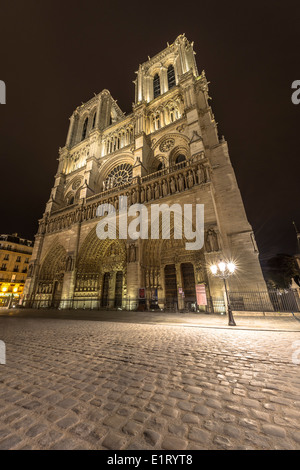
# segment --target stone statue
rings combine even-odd
[[[172,176],[170,184],[171,193],[174,194],[176,191],[176,187],[174,178]]]
[[[191,188],[194,184],[193,174],[192,173],[190,169],[187,177],[188,185],[188,187]]]
[[[207,250],[208,252],[217,251],[219,250],[218,241],[216,232],[212,229],[209,229],[207,232],[206,242],[207,246]]]
[[[180,192],[184,191],[184,180],[182,174],[180,174],[178,178],[178,188]]]
[[[147,188],[147,199],[149,202],[152,198],[152,192],[150,184]]]
[[[136,260],[136,252],[135,245],[133,244],[131,244],[129,250],[129,258],[130,262],[135,262]]]
[[[168,194],[168,186],[166,180],[164,179],[162,183],[162,190],[163,196],[167,196]]]
[[[155,183],[155,199],[158,199],[160,196],[159,187],[157,183]]]
[[[205,181],[205,177],[204,170],[202,165],[199,165],[197,169],[197,174],[198,184],[200,184]]]

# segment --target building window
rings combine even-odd
[[[6,263],[2,263],[1,270],[5,271],[6,269]]]
[[[172,87],[176,86],[175,75],[175,73],[173,65],[169,65],[167,72],[168,84],[168,89],[171,89]]]
[[[25,263],[29,263],[29,258],[25,258],[24,264]]]
[[[154,77],[153,82],[153,86],[154,98],[155,98],[160,95],[160,79],[158,74],[157,73]]]
[[[4,260],[9,260],[9,256],[7,253],[4,257]]]
[[[84,122],[82,133],[82,137],[81,140],[84,140],[86,138],[87,130],[88,122],[88,118],[86,118]]]
[[[105,181],[103,187],[104,185],[104,190],[106,190],[120,185],[125,184],[131,183],[132,179],[133,171],[133,166],[127,163],[124,163],[117,166],[110,172]]]
[[[16,262],[21,262],[21,258],[22,257],[18,256],[17,255]]]
[[[95,126],[96,120],[96,114],[98,113],[95,112],[93,117],[92,128],[96,127]]]
[[[177,164],[182,162],[186,160],[186,158],[183,154],[179,154],[176,159],[175,163]]]
[[[16,264],[13,270],[13,272],[19,272],[19,266],[17,265]]]

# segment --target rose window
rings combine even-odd
[[[121,164],[115,167],[109,174],[104,182],[104,190],[108,189],[121,185],[129,183],[132,181],[132,177],[133,169],[132,165],[125,163],[127,164]]]

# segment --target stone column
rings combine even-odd
[[[115,272],[111,272],[109,278],[108,299],[108,304],[110,308],[114,307],[115,299],[115,295],[116,277],[116,272],[114,271]]]
[[[182,288],[184,292],[183,285],[183,280],[181,270],[181,264],[177,262],[175,265],[176,271],[177,292],[178,300],[178,308],[179,310],[183,310],[184,308],[184,299],[182,295],[183,294],[179,294],[179,288]]]
[[[70,118],[70,123],[68,132],[67,137],[66,143],[66,147],[70,147],[72,142],[72,138],[74,129],[74,125],[75,119],[74,112]]]

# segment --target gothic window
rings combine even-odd
[[[88,118],[86,118],[83,125],[82,136],[81,140],[84,140],[86,137],[87,132]]]
[[[95,112],[93,117],[92,128],[96,127],[95,126],[96,120],[96,114],[98,113]]]
[[[159,171],[163,169],[163,165],[162,162],[160,162],[157,168],[157,171]]]
[[[160,95],[160,78],[158,74],[157,73],[154,77],[153,82],[153,86],[154,98],[155,98]]]
[[[160,129],[160,115],[158,112],[155,116],[155,124],[156,122],[155,126],[156,130]]]
[[[132,173],[133,169],[132,165],[123,163],[117,166],[110,172],[105,181],[104,185],[106,189],[108,189],[121,185],[129,183],[132,181]]]
[[[177,164],[182,162],[186,160],[186,158],[183,154],[179,154],[176,159],[175,163]]]
[[[175,73],[173,65],[169,65],[167,72],[168,84],[168,89],[170,89],[176,85],[175,77]]]
[[[173,106],[170,110],[170,121],[173,122],[174,122],[175,118],[175,111]]]

